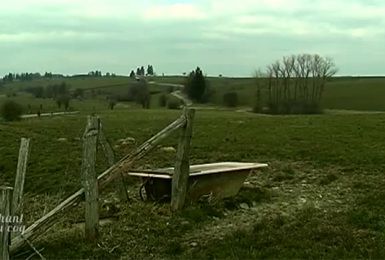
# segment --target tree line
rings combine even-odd
[[[2,77],[0,81],[0,83],[8,83],[16,81],[30,81],[38,79],[47,79],[58,78],[62,78],[67,77],[62,74],[54,74],[51,72],[46,72],[43,74],[38,73],[40,72],[31,73],[27,72],[25,73],[9,73]],[[92,77],[114,77],[117,75],[114,73],[107,72],[104,74],[98,70],[94,70],[96,71],[91,71],[86,74],[78,75],[74,75],[71,77],[83,77],[87,76]]]
[[[103,76],[103,73],[101,71],[97,70],[93,71],[91,71],[85,76],[96,77],[116,77],[116,74],[114,73],[106,72]],[[85,75],[81,75],[79,76],[83,76]]]
[[[45,72],[43,75],[37,72],[35,73],[31,73],[27,72],[25,73],[8,73],[7,75],[3,76],[2,81],[5,83],[16,81],[30,81],[36,79],[47,78],[60,77],[64,77],[63,75],[59,74],[52,74],[52,72]]]

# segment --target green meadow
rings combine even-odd
[[[251,174],[237,196],[221,201],[203,201],[189,205],[181,212],[172,214],[167,203],[142,202],[137,194],[142,181],[134,178],[126,180],[130,201],[125,201],[118,195],[119,180],[100,193],[101,218],[107,220],[100,228],[100,237],[96,246],[84,242],[84,207],[83,202],[62,214],[62,218],[42,236],[32,243],[48,259],[118,259],[169,259],[332,258],[345,259],[370,258],[385,259],[385,188],[384,170],[385,166],[385,113],[370,113],[370,111],[385,111],[385,78],[335,78],[330,81],[324,93],[323,105],[327,112],[319,115],[274,116],[249,113],[238,109],[203,109],[208,107],[221,108],[223,93],[237,91],[241,108],[251,108],[255,99],[255,83],[253,78],[209,78],[210,87],[214,90],[212,103],[197,108],[193,129],[191,164],[231,161],[268,163],[269,167]],[[118,103],[114,110],[107,110],[106,92],[101,92],[94,97],[71,101],[71,110],[81,112],[75,115],[24,119],[16,122],[0,122],[0,184],[13,186],[21,137],[31,137],[31,149],[25,185],[24,212],[26,224],[31,224],[82,186],[80,172],[82,148],[81,138],[89,113],[100,115],[105,133],[114,150],[116,158],[121,158],[180,116],[182,110],[171,110],[158,107],[157,94],[153,96],[150,110],[142,109],[136,104],[128,102]],[[45,112],[59,111],[53,99],[37,99],[19,90],[30,84],[47,85],[48,81],[7,84],[0,93],[0,104],[9,98],[37,110],[41,103]],[[135,164],[134,168],[152,169],[175,165],[175,153],[161,151],[162,146],[177,147],[178,132],[150,154]],[[72,88],[103,89],[112,93],[125,93],[129,79],[122,77],[105,79],[64,79]],[[160,83],[182,84],[183,77],[161,77],[152,79]],[[97,158],[97,170],[100,174],[108,166],[100,149]],[[25,259],[34,252],[27,247],[16,253],[15,259]],[[133,137],[136,143],[121,146],[119,139]],[[167,93],[166,86],[153,86],[155,91]],[[10,90],[15,91],[16,96],[6,97]]]

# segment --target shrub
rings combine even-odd
[[[172,86],[170,86],[167,88],[167,92],[170,93],[174,92],[174,87]]]
[[[230,107],[236,107],[238,104],[238,94],[235,92],[228,92],[223,95],[223,102],[225,106]]]
[[[108,104],[108,108],[111,110],[113,110],[115,106],[117,103],[116,99],[117,101],[117,99],[113,97],[109,97],[108,99],[109,103]]]
[[[167,108],[170,109],[179,109],[181,105],[181,101],[179,99],[175,98],[170,98],[167,103]]]
[[[61,95],[56,98],[56,102],[58,106],[59,110],[60,109],[62,105],[63,105],[66,111],[69,109],[70,102],[71,98],[70,95]]]
[[[14,121],[19,120],[23,112],[23,109],[21,105],[13,101],[6,101],[1,107],[0,112],[1,116],[7,121]]]
[[[146,80],[144,79],[140,79],[140,80],[130,85],[128,93],[127,101],[134,101],[138,104],[140,104],[143,108],[147,109],[150,108],[151,94]]]
[[[167,103],[167,96],[165,94],[161,94],[163,95],[159,96],[159,106],[162,107],[166,107]]]

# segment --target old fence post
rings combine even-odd
[[[103,126],[101,121],[99,121],[99,134],[98,139],[99,137],[99,143],[101,146],[103,150],[104,154],[107,159],[109,167],[111,167],[115,162],[115,158],[114,151],[111,146],[106,137],[103,130]],[[119,196],[122,201],[128,201],[128,195],[125,182],[122,173],[120,173],[120,180],[117,180],[118,190]]]
[[[11,224],[13,223],[9,223],[11,218],[11,199],[12,195],[11,193],[13,189],[14,188],[8,187],[0,187],[0,259],[3,260],[9,260],[9,252],[10,238],[10,234],[8,229]]]
[[[99,119],[99,137],[98,135],[99,140],[98,140],[108,161],[109,166],[111,167],[115,162],[115,156],[112,148],[104,134],[103,127],[101,122]]]
[[[19,216],[20,218],[23,213],[22,209],[23,203],[22,196],[23,198],[24,185],[28,159],[29,153],[29,147],[30,139],[22,138],[21,137],[21,142],[19,151],[19,155],[16,175],[14,189],[12,198],[11,215],[14,216]]]
[[[107,159],[109,166],[110,167],[114,165],[115,161],[115,157],[114,152],[104,133],[103,126],[100,120],[99,122],[99,137],[98,135],[99,140],[98,140],[104,152],[105,156]],[[129,196],[128,196],[126,184],[122,173],[120,173],[120,179],[119,192],[118,191],[121,200],[124,201],[129,201]]]
[[[189,161],[190,144],[192,135],[192,129],[195,110],[185,107],[183,111],[184,115],[186,119],[186,124],[183,126],[181,135],[179,141],[177,153],[176,158],[176,163],[172,180],[172,188],[171,207],[172,211],[176,211],[182,209],[184,205],[187,191],[188,182],[190,166]]]
[[[95,242],[98,235],[99,215],[98,208],[99,210],[98,201],[98,183],[96,174],[95,170],[98,136],[99,124],[99,119],[94,116],[89,116],[88,119],[86,129],[83,136],[83,148],[82,171],[83,184],[85,195],[85,235],[87,240],[91,242]]]

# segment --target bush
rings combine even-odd
[[[269,103],[267,104],[268,108],[268,113],[271,114],[318,114],[322,113],[322,107],[316,102],[294,101],[286,101],[288,102],[283,102],[278,104],[276,103]],[[254,112],[256,112],[255,109]]]
[[[1,116],[7,121],[13,121],[20,120],[20,116],[22,115],[23,111],[23,109],[21,105],[13,101],[6,101],[1,107],[0,112]]]
[[[167,103],[167,96],[165,94],[161,94],[163,95],[159,96],[159,106],[162,107],[166,107]]]
[[[59,109],[60,109],[62,105],[63,105],[66,111],[69,109],[70,102],[71,98],[69,95],[61,95],[56,98],[56,102],[57,104]]]
[[[114,97],[109,97],[108,99],[109,103],[108,104],[108,108],[111,110],[113,110],[117,103],[117,99]]]
[[[235,92],[228,92],[230,93],[225,93],[223,96],[223,102],[225,106],[230,107],[236,107],[238,104],[238,94]]]
[[[167,103],[167,108],[170,109],[179,109],[181,105],[181,101],[180,100],[176,98],[171,98],[173,99],[169,99]]]
[[[142,106],[142,108],[148,109],[150,108],[151,94],[149,90],[148,84],[146,80],[142,79],[141,78],[138,82],[132,83],[130,87],[128,92],[127,101],[134,101]]]
[[[172,86],[170,86],[167,88],[167,92],[170,93],[174,92],[174,87]]]

